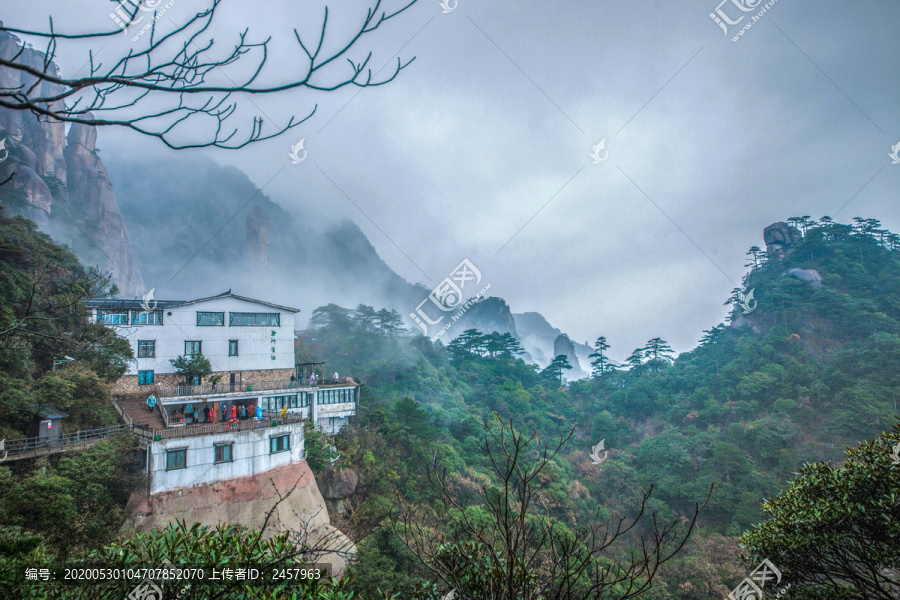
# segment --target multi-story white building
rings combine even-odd
[[[304,379],[294,363],[294,315],[300,310],[236,295],[230,292],[196,300],[143,302],[135,300],[99,299],[89,301],[92,321],[112,327],[130,342],[135,356],[133,364],[113,388],[119,412],[145,442],[151,494],[189,485],[196,485],[256,474],[303,458],[303,421],[313,421],[328,433],[335,433],[357,413],[359,387],[349,376],[335,382],[320,372],[314,386]],[[211,363],[213,373],[203,380],[183,381],[177,374],[170,360],[202,353]],[[157,403],[151,410],[146,400],[154,395]]]

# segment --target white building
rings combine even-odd
[[[357,413],[359,387],[349,376],[335,382],[320,371],[315,387],[302,379],[294,360],[294,316],[299,310],[232,294],[230,290],[217,296],[188,301],[158,301],[145,304],[137,300],[101,299],[89,301],[93,321],[112,327],[130,342],[136,358],[126,374],[113,386],[117,409],[144,442],[151,495],[189,485],[198,485],[253,475],[304,458],[303,421],[313,421],[328,433],[335,433]],[[203,355],[209,360],[214,373],[203,380],[180,381],[170,361],[180,356]],[[157,400],[153,410],[148,409],[147,398],[152,394]]]
[[[138,386],[176,385],[175,370],[170,361],[178,357],[201,353],[210,361],[214,374],[224,374],[225,383],[241,383],[251,378],[261,383],[265,379],[289,379],[294,370],[294,315],[300,310],[232,294],[230,290],[217,296],[185,301],[152,301],[147,304],[137,300],[99,299],[88,302],[94,321],[113,327],[131,343],[135,358],[126,375],[119,383],[117,391],[142,391]]]

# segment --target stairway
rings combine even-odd
[[[135,427],[146,426],[151,429],[158,430],[165,429],[165,424],[159,412],[160,408],[159,400],[153,412],[148,411],[146,400],[148,395],[129,394],[116,396],[116,401],[123,410],[132,420]]]

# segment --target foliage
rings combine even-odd
[[[174,359],[169,360],[175,370],[176,375],[182,378],[183,382],[188,385],[195,381],[203,379],[212,373],[212,368],[209,360],[201,353],[188,356],[179,356]]]
[[[840,467],[821,462],[804,464],[799,475],[779,496],[763,504],[768,519],[740,538],[749,550],[751,563],[767,558],[786,574],[784,583],[791,583],[794,595],[804,598],[835,597],[852,599],[895,598],[900,590],[896,575],[900,566],[900,462],[894,458],[894,449],[900,450],[900,422],[895,428],[846,451],[847,459]]]

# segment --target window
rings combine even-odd
[[[280,327],[280,313],[251,313],[229,312],[229,326],[253,326],[276,327]]]
[[[262,398],[260,404],[264,410],[271,412],[276,412],[285,407],[292,408],[297,408],[297,395],[289,395],[287,396],[282,396],[266,397]]]
[[[238,356],[238,340],[229,340],[228,344],[228,356]]]
[[[196,322],[197,326],[224,326],[224,312],[206,312],[196,311]]]
[[[151,358],[155,357],[155,340],[138,340],[138,358]]]
[[[184,356],[191,356],[201,354],[201,341],[185,341],[185,347]]]
[[[150,385],[154,383],[154,370],[143,370],[138,372],[138,385]]]
[[[145,311],[135,311],[137,310],[131,312],[131,325],[163,325],[163,310]]]
[[[186,468],[186,448],[182,448],[180,449],[168,450],[166,454],[166,470]]]
[[[214,459],[215,463],[229,462],[233,462],[233,443],[214,444],[215,453],[215,457]]]
[[[299,407],[303,408],[304,407],[308,407],[309,405],[309,396],[306,392],[302,392],[299,394]]]
[[[273,454],[290,450],[289,433],[284,435],[274,436],[270,437],[270,454]]]
[[[97,314],[97,322],[108,325],[128,325],[128,310],[110,310],[98,309]]]

